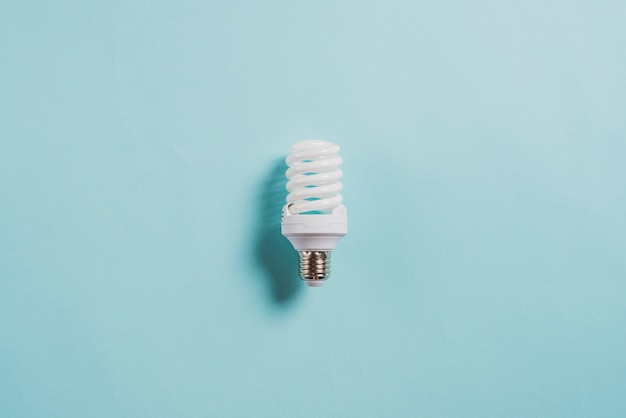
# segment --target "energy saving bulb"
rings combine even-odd
[[[290,153],[286,160],[288,167],[286,174],[288,181],[286,187],[288,192],[287,203],[283,208],[281,225],[282,233],[299,253],[299,275],[307,286],[322,286],[330,273],[330,254],[338,242],[347,232],[347,211],[342,202],[343,198],[340,193],[342,186],[339,180],[344,175],[340,167],[343,159],[337,155],[340,149],[336,144],[321,140],[305,140],[297,143],[290,148]]]

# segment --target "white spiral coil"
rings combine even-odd
[[[337,155],[340,149],[338,145],[323,140],[305,140],[297,143],[290,148],[290,154],[285,161],[289,167],[285,174],[289,180],[286,186],[289,193],[286,199],[290,212],[295,214],[314,213],[329,213],[342,202],[343,198],[339,193],[342,189],[342,184],[338,181],[344,174],[339,167],[342,163],[342,158]]]

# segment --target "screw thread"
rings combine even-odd
[[[301,279],[305,281],[326,280],[330,274],[330,259],[331,251],[299,251],[299,272]]]

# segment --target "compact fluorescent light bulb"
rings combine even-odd
[[[292,244],[299,254],[299,274],[307,286],[322,286],[330,274],[330,254],[338,242],[347,232],[347,211],[342,202],[340,177],[344,174],[340,168],[343,159],[337,155],[340,146],[327,141],[317,140],[305,140],[297,143],[290,148],[290,154],[285,161],[289,167],[285,174],[288,179],[286,187],[288,192],[287,203],[283,208],[281,229],[283,234]]]

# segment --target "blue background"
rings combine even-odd
[[[619,1],[247,1],[28,2],[0,1],[0,416],[10,417],[619,417],[626,407],[626,3]],[[327,139],[341,144],[351,231],[334,252],[333,276],[322,289],[305,289],[295,275],[295,253],[279,233],[285,155],[291,143],[308,138]]]

